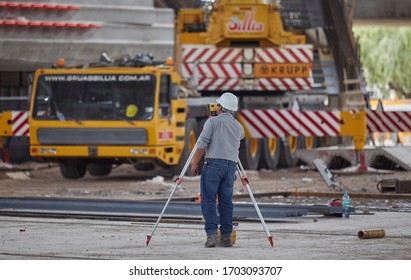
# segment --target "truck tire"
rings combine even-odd
[[[263,168],[274,170],[277,166],[279,161],[281,150],[281,140],[277,138],[263,138],[265,139],[261,139],[261,156],[259,166],[260,169]]]
[[[198,130],[199,134],[202,132],[205,122],[209,119],[207,118],[202,118],[198,120]]]
[[[10,137],[4,137],[3,149],[1,152],[1,158],[3,161],[7,161],[12,164],[19,164],[27,162],[31,160],[30,153],[30,148],[29,137],[21,136],[12,136]]]
[[[138,171],[150,171],[155,169],[155,165],[151,162],[138,162],[134,164],[134,168]]]
[[[310,150],[317,147],[317,137],[315,136],[311,136],[307,137],[303,136],[300,136],[298,141],[298,147],[299,149],[303,149]]]
[[[207,118],[203,118],[198,121],[198,135],[200,135],[203,129],[205,122],[209,119]],[[198,167],[198,175],[201,175],[203,168],[204,168],[205,156],[203,156],[200,161]]]
[[[279,167],[292,167],[296,165],[298,161],[298,159],[295,154],[296,151],[298,146],[298,137],[287,137],[285,140],[281,141],[281,151],[278,164]]]
[[[239,157],[244,169],[249,170],[257,170],[259,164],[261,152],[261,143],[260,139],[252,138],[246,138],[241,141],[241,142],[239,154]]]
[[[67,179],[78,179],[84,177],[85,173],[86,173],[87,167],[83,162],[77,161],[68,161],[60,163],[59,162],[60,171],[63,177]]]
[[[90,163],[87,165],[87,169],[90,175],[95,176],[105,176],[110,174],[112,170],[112,164],[110,163]]]
[[[170,171],[172,172],[172,175],[179,175],[182,171],[186,162],[189,158],[190,154],[194,147],[198,138],[198,127],[196,119],[192,118],[188,118],[186,122],[185,141],[185,145],[181,156],[178,164],[170,167]],[[185,173],[185,176],[191,176],[191,164],[190,164],[187,169]]]

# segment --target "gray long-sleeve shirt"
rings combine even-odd
[[[223,113],[215,117],[209,118],[204,125],[203,130],[200,135],[197,144],[198,148],[206,149],[205,158],[221,159],[225,159],[237,162],[240,144],[240,140],[244,138],[244,129],[240,123],[229,113]]]

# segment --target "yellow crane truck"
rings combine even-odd
[[[132,164],[138,170],[148,170],[158,167],[168,169],[174,174],[179,174],[194,145],[200,130],[208,115],[207,105],[211,102],[209,98],[179,98],[188,91],[181,84],[180,76],[174,69],[171,62],[161,64],[155,63],[152,57],[138,55],[132,59],[113,59],[103,56],[101,62],[82,67],[56,67],[48,69],[38,69],[35,73],[33,82],[29,116],[30,142],[30,155],[36,159],[58,162],[62,176],[69,179],[82,178],[87,172],[94,176],[108,175],[114,165],[126,163]]]
[[[313,46],[306,43],[306,38],[302,31],[290,32],[284,30],[278,1],[252,0],[217,0],[206,9],[180,9],[176,23],[176,52],[175,57],[176,65],[183,79],[194,85],[203,96],[216,96],[226,91],[230,91],[240,97],[240,123],[241,121],[241,110],[254,109],[289,109],[291,104],[290,100],[298,102],[296,93],[311,90],[313,86],[312,68],[313,64]],[[286,167],[295,165],[297,161],[295,154],[300,137],[291,137],[280,139],[274,138],[256,139],[246,135],[240,149],[240,160],[246,169],[255,170],[262,167],[272,169],[276,168],[278,164]],[[312,137],[306,137],[305,147],[312,147]]]

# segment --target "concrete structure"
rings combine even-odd
[[[78,23],[89,23],[96,24],[99,28],[78,28],[27,26],[0,24],[0,71],[32,71],[40,67],[48,67],[60,57],[65,58],[67,64],[78,64],[99,59],[101,53],[105,52],[110,56],[118,56],[128,54],[132,57],[138,53],[152,53],[159,60],[163,60],[168,56],[173,56],[174,32],[174,12],[170,9],[155,8],[152,0],[133,1],[129,0],[108,1],[86,0],[57,0],[49,1],[38,0],[34,1],[18,1],[19,3],[26,2],[41,2],[62,3],[76,6],[79,10],[64,10],[32,8],[0,8],[0,19],[37,22]]]
[[[79,10],[64,10],[16,8],[0,8],[0,19],[16,19],[36,21],[90,22],[100,24],[102,28],[93,28],[80,30],[71,28],[56,28],[9,26],[0,25],[0,71],[32,71],[39,67],[47,67],[59,57],[65,57],[68,64],[77,64],[98,58],[102,52],[106,52],[110,55],[115,56],[127,54],[134,55],[139,52],[146,53],[153,53],[160,61],[173,54],[174,33],[173,28],[174,13],[172,9],[154,8],[154,0],[120,0],[116,1],[108,0],[99,1],[95,0],[18,0],[19,3],[27,2],[58,3],[71,4],[79,7]],[[411,0],[351,0],[351,5],[355,8],[354,17],[354,24],[370,24],[374,25],[395,23],[409,25],[411,17]],[[293,1],[283,1],[286,6]]]
[[[366,146],[364,150],[365,160],[365,165],[373,168],[391,170],[400,168],[407,171],[411,171],[411,147],[404,147],[400,146],[396,147],[382,147]],[[327,166],[331,169],[339,169],[349,167],[353,167],[357,165],[357,153],[353,146],[346,146],[344,147],[328,147],[309,150],[299,150],[296,152],[299,159],[306,164],[313,167],[313,161],[316,159],[322,159]]]
[[[400,25],[411,26],[411,0],[350,0],[351,4],[355,5],[354,20],[354,24],[359,25],[371,25],[375,26],[380,25],[386,26],[387,25]]]

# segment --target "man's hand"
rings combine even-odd
[[[191,167],[191,174],[194,176],[198,175],[197,174],[198,167],[198,163],[195,164],[194,162]]]
[[[197,148],[197,149],[193,157],[192,161],[191,174],[194,176],[198,175],[198,165],[201,159],[205,153],[205,149]]]

